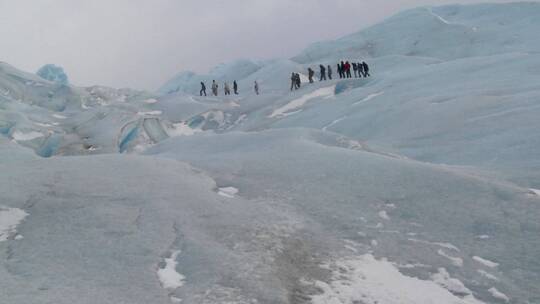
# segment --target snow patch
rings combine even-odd
[[[346,119],[347,117],[348,116],[343,116],[345,117],[342,117],[338,119],[334,120],[334,121],[327,125],[322,128],[322,131],[327,131],[328,129],[329,128],[333,126]]]
[[[385,220],[390,220],[390,218],[387,213],[387,212],[383,210],[378,213],[379,217]]]
[[[297,110],[306,104],[310,100],[315,98],[324,97],[328,98],[335,95],[335,85],[329,87],[321,88],[311,93],[304,95],[301,97],[290,102],[284,106],[274,111],[269,117],[270,118],[281,117],[286,116],[287,113],[292,111]]]
[[[482,240],[486,240],[492,238],[488,235],[479,235],[477,236],[476,237],[476,238]]]
[[[488,290],[493,297],[497,299],[502,300],[506,302],[510,302],[510,300],[508,296],[507,296],[503,293],[499,291],[494,287],[493,287]]]
[[[14,131],[12,135],[12,136],[15,141],[30,141],[39,138],[44,137],[44,135],[42,133],[34,131],[26,133],[23,133],[19,131]]]
[[[343,247],[355,253],[358,253],[358,250],[356,248],[359,244],[353,241],[349,240],[345,240],[343,241],[347,244]]]
[[[540,196],[540,190],[536,189],[531,189],[533,188],[529,189],[531,192],[533,194],[537,196]]]
[[[459,280],[451,277],[447,270],[444,268],[439,268],[437,273],[432,275],[431,279],[436,283],[447,290],[454,294],[465,296],[471,296],[472,292]]]
[[[55,124],[42,123],[38,122],[34,122],[35,125],[41,127],[46,128],[50,128],[55,126],[59,124],[55,123]]]
[[[426,304],[430,303],[447,304],[478,304],[482,303],[470,294],[463,297],[456,296],[435,282],[423,280],[407,276],[401,273],[397,267],[385,259],[378,260],[372,255],[368,254],[359,257],[339,260],[323,267],[332,271],[332,281],[328,283],[319,281],[315,282],[315,286],[322,290],[322,294],[312,296],[312,304],[347,304],[358,303],[373,304],[377,303],[392,304]]]
[[[379,96],[384,94],[384,92],[379,92],[377,93],[371,94],[366,97],[363,99],[359,101],[352,104],[352,106],[355,106],[362,103],[367,102]]]
[[[459,251],[461,250],[454,245],[449,243],[436,242],[432,242],[411,238],[407,239],[412,242],[424,244],[429,245],[437,246],[448,249],[453,250],[457,252],[461,252]],[[413,235],[416,233],[411,233],[413,234],[407,234],[409,235]]]
[[[433,12],[432,8],[428,9],[429,13],[443,23],[448,25],[451,24],[448,20],[445,19],[441,16]]]
[[[182,287],[184,283],[185,277],[176,271],[176,268],[178,264],[176,260],[182,251],[174,251],[170,258],[165,258],[165,267],[157,270],[157,274],[163,288],[168,289],[176,289]]]
[[[142,116],[158,116],[162,114],[162,111],[157,110],[155,111],[150,111],[142,112],[142,111],[137,113],[137,115]]]
[[[67,119],[67,117],[59,114],[54,114],[52,115],[54,118],[61,119]]]
[[[224,197],[230,198],[234,198],[237,193],[238,195],[239,191],[237,188],[231,187],[222,187],[224,188],[219,188],[218,194]]]
[[[499,264],[495,262],[489,260],[476,256],[474,256],[473,259],[474,260],[479,263],[480,263],[487,267],[491,268],[495,268],[499,266]]]
[[[8,240],[11,236],[16,235],[17,232],[16,227],[29,215],[25,211],[17,208],[9,208],[0,206],[0,242]]]
[[[495,281],[499,281],[499,279],[494,275],[487,272],[483,270],[478,270],[476,271],[484,277],[491,280]]]
[[[149,99],[148,99],[144,101],[144,103],[149,104],[153,104],[158,103],[158,100],[153,98]]]
[[[439,254],[439,255],[444,257],[451,261],[454,266],[458,267],[462,267],[463,265],[463,259],[456,257],[451,256],[446,253],[441,249],[436,252]]]
[[[187,136],[191,136],[202,130],[191,128],[187,123],[183,122],[181,123],[173,124],[172,127],[167,129],[167,132],[170,137]]]

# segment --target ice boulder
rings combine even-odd
[[[52,64],[47,64],[38,70],[36,74],[42,78],[47,80],[53,82],[63,85],[68,85],[68,77],[63,68]]]

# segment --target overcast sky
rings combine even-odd
[[[74,84],[86,86],[100,84],[116,87],[129,87],[154,90],[181,70],[206,71],[217,64],[239,58],[262,59],[280,57],[291,57],[313,42],[336,38],[359,30],[401,10],[421,5],[437,5],[456,2],[471,3],[481,1],[410,0],[174,0],[0,0],[0,61],[4,61],[29,72],[34,72],[45,63],[52,63],[63,66]]]

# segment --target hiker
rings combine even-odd
[[[296,73],[295,76],[295,85],[296,89],[300,89],[301,85],[301,78],[299,73]]]
[[[342,64],[338,63],[337,65],[337,69],[340,79],[344,78],[343,77],[343,73]]]
[[[362,78],[364,72],[364,68],[362,63],[358,62],[357,64],[358,70],[358,77],[361,78]]]
[[[351,72],[351,66],[349,62],[347,61],[346,60],[345,66],[346,78],[350,78],[352,77]]]
[[[214,96],[218,96],[218,85],[215,80],[213,80],[212,87],[212,92]]]
[[[230,95],[231,91],[230,93],[230,88],[228,82],[225,82],[224,85],[224,95]]]
[[[326,68],[325,66],[321,64],[320,67],[320,80],[318,81],[324,81],[322,80],[326,81],[327,80],[326,73]]]
[[[257,96],[258,94],[259,96],[259,85],[257,81],[255,81],[254,84],[254,90]]]
[[[204,93],[204,96],[207,96],[206,90],[206,86],[205,86],[204,82],[199,83],[201,84],[200,96],[203,96]]]
[[[364,77],[370,77],[371,75],[369,73],[369,68],[368,64],[364,61],[365,62],[362,62],[364,73]]]
[[[357,63],[353,62],[352,65],[355,79],[356,78],[358,77],[358,67]]]
[[[332,80],[332,70],[331,65],[328,65],[327,70],[329,80]]]
[[[297,89],[297,78],[296,73],[293,72],[291,76],[291,86],[290,90],[293,91],[293,89]]]
[[[308,68],[308,73],[309,83],[313,83],[314,81],[313,82],[313,77],[315,73],[314,72],[311,68]]]
[[[236,95],[240,94],[238,92],[238,85],[236,80],[234,80],[233,85],[234,94]]]

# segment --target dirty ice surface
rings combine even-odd
[[[20,304],[217,303],[391,303],[538,303],[540,291],[540,190],[540,113],[540,43],[538,39],[540,3],[516,3],[420,8],[406,11],[364,30],[339,39],[315,44],[291,59],[239,60],[218,66],[206,75],[183,71],[155,93],[95,86],[84,88],[55,83],[0,62],[0,303]],[[306,83],[291,93],[288,75],[321,65],[333,65],[341,59],[366,60],[372,67],[372,78]],[[215,79],[221,83],[237,79],[240,95],[199,97],[199,82]],[[251,86],[256,79],[263,93],[255,96]]]

